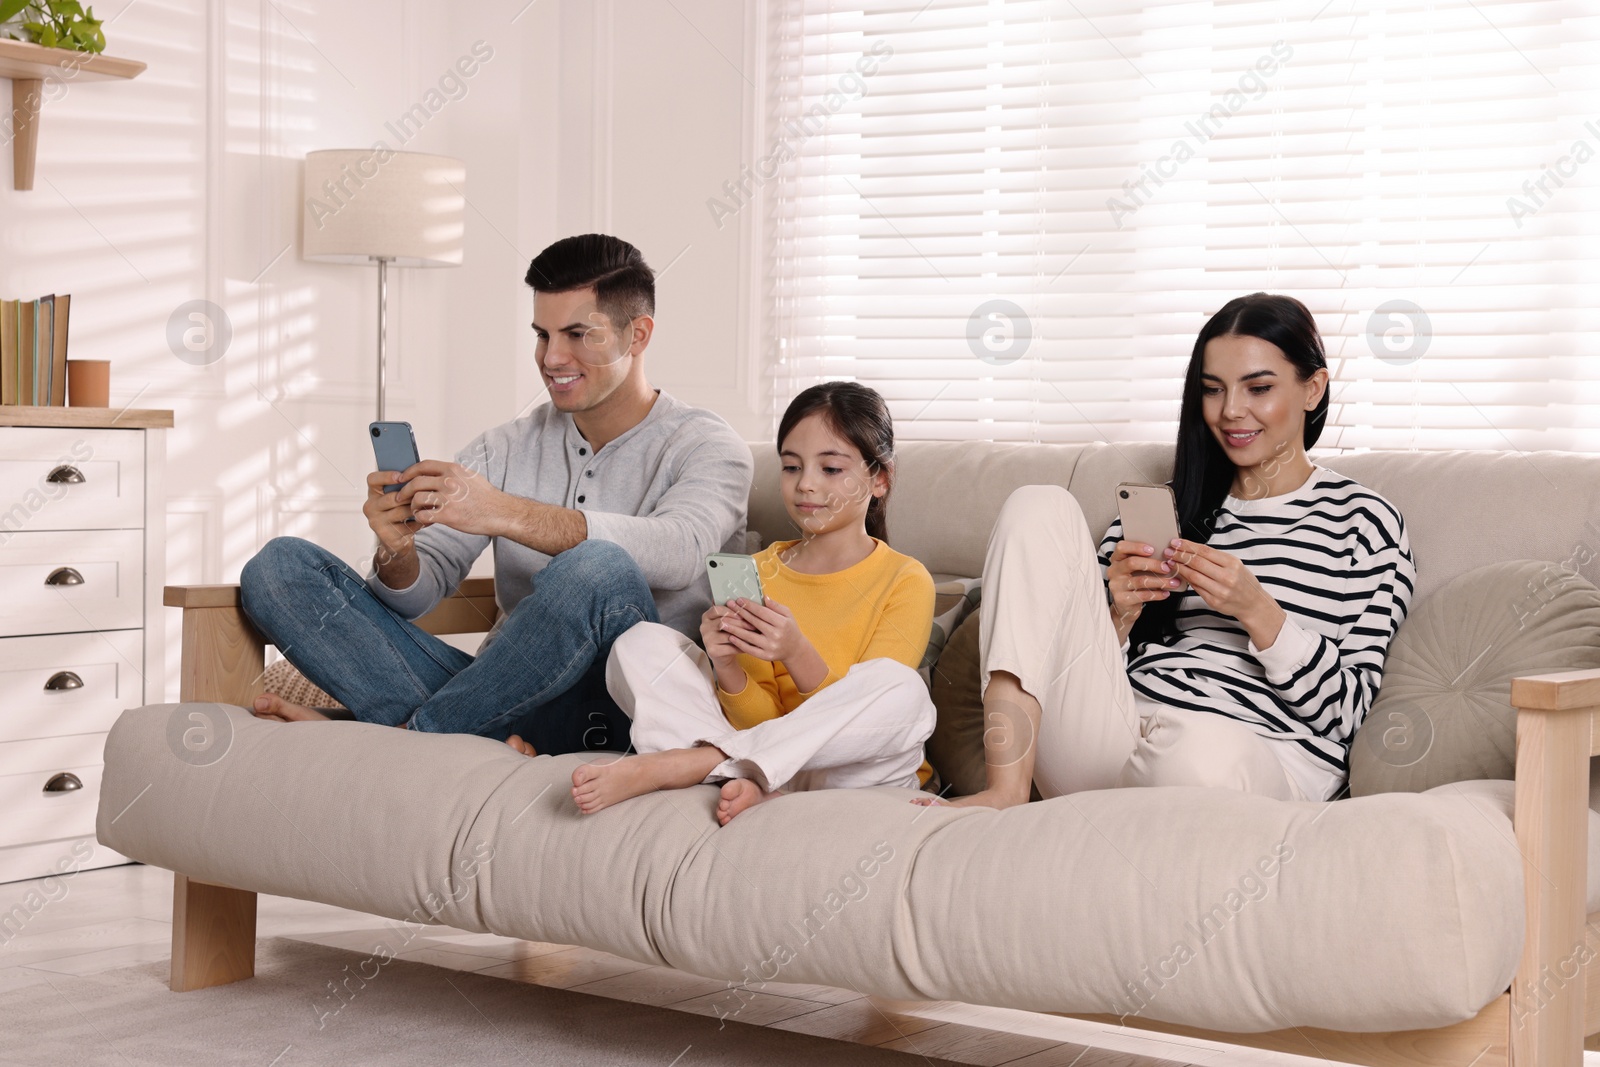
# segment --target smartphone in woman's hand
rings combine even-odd
[[[1164,484],[1122,483],[1117,486],[1118,507],[1122,528],[1122,539],[1151,545],[1155,551],[1152,558],[1160,560],[1165,549],[1181,535],[1174,494],[1170,486]],[[1188,588],[1187,582],[1182,582],[1178,592]]]

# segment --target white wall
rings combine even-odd
[[[434,1],[172,0],[161,3],[99,4],[111,52],[150,64],[133,82],[73,84],[45,106],[35,191],[17,192],[0,180],[0,295],[26,298],[53,292],[73,293],[72,355],[112,360],[112,404],[174,409],[177,427],[169,434],[168,583],[233,581],[252,552],[274,534],[308,536],[363,569],[373,542],[358,510],[372,461],[365,425],[373,416],[376,307],[375,269],[306,263],[299,258],[300,161],[308,150],[373,144],[458,156],[466,162],[467,229],[464,267],[391,272],[388,418],[412,421],[423,455],[448,456],[480,430],[518,415],[543,398],[532,356],[531,295],[521,282],[529,259],[558,236],[601,229],[636,242],[659,272],[657,332],[646,359],[654,384],[719,411],[752,440],[769,432],[758,409],[742,220],[717,229],[704,205],[750,156],[755,67],[750,5],[734,0],[500,0],[473,6]],[[232,344],[217,363],[197,368],[174,357],[166,340],[167,319],[180,304],[200,297],[222,306],[232,324]],[[495,54],[405,145],[385,126],[412,106],[479,40]],[[177,699],[178,612],[166,609],[169,699]]]

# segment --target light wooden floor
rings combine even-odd
[[[973,1064],[1019,1067],[1178,1067],[1185,1064],[1275,1067],[1322,1062],[1213,1044],[1163,1038],[1040,1014],[949,1003],[891,1001],[840,989],[770,983],[762,991],[742,994],[745,1004],[731,1017],[743,1022]],[[259,901],[258,938],[283,937],[369,953],[382,941],[406,960],[706,1015],[727,1014],[736,1004],[726,984],[581,948],[529,942],[441,927],[427,927],[401,948],[394,924],[367,914],[285,898],[262,896]],[[70,881],[67,895],[41,908],[9,942],[0,933],[0,979],[12,968],[83,975],[168,959],[170,932],[172,875],[155,867],[125,866],[80,873]],[[33,882],[0,883],[0,915],[23,898]],[[1600,1053],[1585,1058],[1600,1066]]]

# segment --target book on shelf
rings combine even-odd
[[[56,294],[31,300],[0,300],[0,404],[13,405],[61,406],[66,403],[66,369],[71,298],[66,294]]]
[[[16,404],[17,399],[18,300],[0,300],[0,404]]]
[[[51,387],[48,403],[54,406],[64,406],[66,401],[66,390],[67,382],[66,369],[68,338],[68,323],[71,299],[70,294],[61,294],[54,298],[53,350],[51,354]]]

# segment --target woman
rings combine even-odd
[[[829,382],[803,391],[786,410],[778,431],[782,497],[803,537],[774,543],[755,557],[762,584],[762,603],[738,598],[704,612],[701,629],[704,650],[669,627],[639,622],[616,639],[607,664],[607,689],[632,720],[631,741],[639,754],[578,767],[571,790],[580,812],[592,813],[646,792],[722,781],[717,817],[721,825],[781,790],[888,785],[916,790],[927,778],[922,746],[934,728],[935,710],[917,669],[926,647],[935,598],[932,579],[921,563],[888,547],[884,514],[893,472],[893,426],[887,406],[877,392],[852,382]],[[519,738],[511,738],[513,748],[533,754]]]
[[[1121,539],[1120,520],[1105,534],[1097,556],[1081,511],[1069,492],[1054,486],[1023,486],[1003,506],[988,546],[980,620],[980,672],[986,721],[987,789],[953,804],[1003,807],[1027,801],[1031,781],[1047,797],[1084,790],[1137,785],[1215,785],[1294,800],[1326,801],[1340,790],[1347,774],[1347,747],[1378,689],[1387,647],[1408,611],[1416,575],[1402,517],[1385,498],[1306,458],[1323,425],[1328,405],[1326,360],[1312,315],[1293,297],[1257,293],[1230,301],[1199,332],[1185,377],[1172,482],[1183,536],[1166,546],[1148,546]]]

